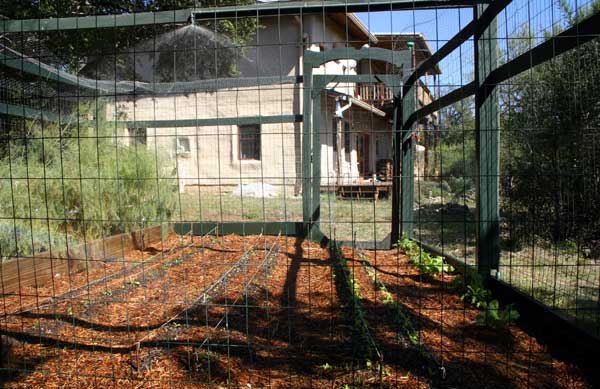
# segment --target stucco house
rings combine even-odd
[[[221,87],[213,90],[118,96],[106,105],[106,116],[127,122],[124,140],[129,146],[136,143],[157,151],[171,161],[181,189],[198,185],[227,191],[241,184],[260,182],[291,189],[299,195],[302,176],[302,135],[303,91],[301,83],[274,82],[267,85],[225,88]],[[323,188],[332,189],[339,185],[361,182],[365,180],[390,180],[381,172],[392,155],[392,133],[393,97],[391,91],[382,84],[328,84],[321,97],[321,171]],[[409,41],[415,44],[415,63],[419,63],[432,54],[421,34],[372,34],[354,14],[338,13],[324,16],[320,15],[265,17],[260,19],[261,26],[253,40],[242,50],[222,42],[211,51],[216,56],[235,56],[236,77],[246,78],[303,76],[303,52],[308,50],[319,52],[339,47],[360,48],[366,46],[405,50]],[[220,40],[197,25],[161,35],[145,45],[153,44],[154,50],[144,50],[144,44],[137,48],[131,71],[127,75],[109,74],[116,58],[106,58],[88,65],[84,72],[109,79],[134,79],[145,82],[154,82],[159,76],[159,61],[156,56],[156,42],[189,57],[175,59],[168,69],[175,82],[210,78],[197,55],[189,56],[201,39]],[[327,74],[390,74],[385,64],[369,61],[342,60],[327,63],[313,73]],[[420,105],[428,104],[435,86],[421,83],[418,90]],[[436,130],[437,118],[435,113],[419,124],[424,128]],[[223,117],[222,123],[205,125],[203,121]],[[259,119],[275,117],[287,118],[279,121]],[[434,68],[430,74],[438,74],[440,69]],[[168,124],[179,120],[178,126]],[[416,169],[423,169],[422,162]]]

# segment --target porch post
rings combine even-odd
[[[342,183],[341,177],[342,171],[343,158],[342,151],[342,141],[343,123],[343,119],[339,118],[336,118],[336,140],[335,138],[337,154],[336,156],[337,158],[337,165],[336,174],[337,172],[336,181],[336,185],[341,185]]]
[[[490,72],[497,67],[497,22],[495,18],[486,30],[479,35],[475,34],[475,80],[477,87],[475,98],[476,130],[476,152],[477,186],[476,190],[477,212],[477,222],[476,226],[478,271],[485,279],[490,276],[492,270],[498,270],[500,257],[499,237],[500,233],[499,222],[499,146],[500,140],[498,102],[497,92],[493,91],[494,85],[487,85],[485,81]],[[474,8],[475,20],[481,15],[487,6],[479,5]]]
[[[311,216],[310,220],[312,224],[319,226],[320,218],[320,194],[321,172],[321,148],[320,139],[321,125],[320,121],[321,111],[321,92],[319,91],[314,97],[312,111],[312,181],[312,197]]]

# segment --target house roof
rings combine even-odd
[[[353,103],[353,105],[355,105],[369,112],[371,112],[378,116],[383,117],[387,116],[385,112],[379,109],[374,106],[354,97],[350,97],[350,99]]]
[[[374,44],[378,42],[378,38],[369,31],[368,29],[356,15],[352,13],[334,13],[329,16],[335,21],[345,30],[347,25],[349,36],[357,38]]]
[[[335,13],[330,13],[329,16],[341,26],[345,30],[347,25],[349,36],[350,36],[373,43],[377,42],[378,38],[369,31],[369,30],[355,14],[350,12],[337,12]],[[305,0],[304,3],[311,2],[321,2],[324,0]],[[260,0],[257,2],[268,2],[271,0]]]
[[[408,48],[407,43],[410,42],[414,42],[415,46],[415,54],[417,65],[418,65],[433,55],[432,54],[431,50],[423,34],[421,33],[374,33],[378,40],[373,46],[395,50],[403,50]],[[437,64],[431,69],[428,70],[434,74],[441,74],[441,70]]]
[[[366,102],[335,90],[336,89],[325,89],[326,95],[332,97],[343,96],[352,102],[353,106],[360,108],[381,117],[386,117],[386,112]]]

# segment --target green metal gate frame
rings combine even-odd
[[[372,48],[366,47],[361,49],[343,48],[335,48],[322,52],[304,51],[303,60],[303,88],[303,157],[302,181],[303,199],[303,218],[306,234],[310,236],[314,230],[319,236],[325,236],[320,228],[321,152],[320,137],[321,93],[330,82],[382,82],[393,91],[395,105],[392,126],[392,133],[396,132],[403,84],[400,76],[387,74],[377,75],[356,75],[322,74],[313,75],[313,70],[328,62],[345,59],[360,60],[366,59],[384,62],[403,69],[409,68],[413,54],[412,49],[403,51],[396,51],[380,48]],[[392,207],[392,234],[380,242],[366,242],[378,248],[391,248],[391,243],[397,241],[399,236],[398,228],[399,210],[398,194],[399,188],[399,181],[394,179],[392,187],[393,202]],[[399,159],[400,145],[394,142],[393,160]],[[398,176],[397,169],[393,177]]]

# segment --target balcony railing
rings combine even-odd
[[[387,87],[382,83],[357,83],[355,87],[355,97],[370,104],[374,106],[382,106],[389,103],[393,100],[393,94],[391,89]]]

